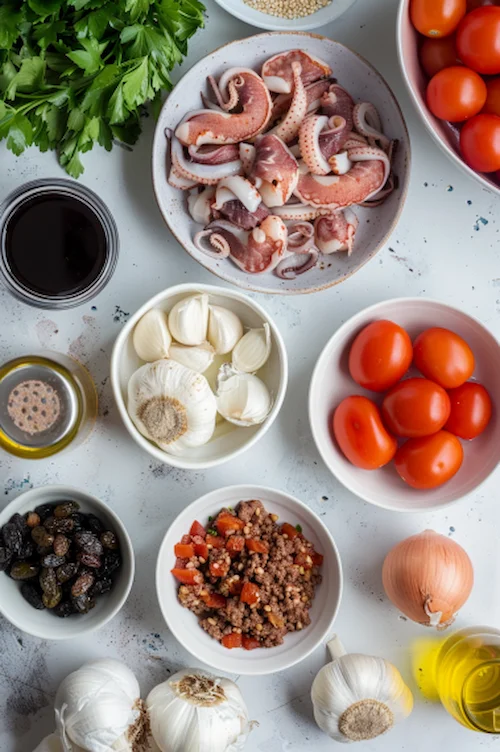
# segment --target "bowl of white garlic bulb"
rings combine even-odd
[[[208,285],[183,284],[172,287],[158,294],[142,306],[129,320],[117,338],[111,358],[111,382],[116,403],[125,426],[138,445],[158,460],[179,468],[197,470],[216,466],[234,458],[257,442],[272,425],[283,403],[288,379],[287,356],[283,340],[275,324],[263,308],[243,293]]]

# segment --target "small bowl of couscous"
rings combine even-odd
[[[356,0],[215,0],[219,5],[230,14],[255,27],[272,31],[305,31],[321,27],[333,21],[340,16],[353,5]]]

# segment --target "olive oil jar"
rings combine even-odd
[[[468,728],[480,732],[492,734],[500,734],[500,631],[487,627],[472,627],[460,630],[451,636],[442,644],[436,657],[435,668],[435,682],[438,695],[445,708],[455,719]]]
[[[40,459],[48,457],[85,440],[93,428],[97,414],[97,393],[89,373],[81,364],[68,356],[52,352],[20,357],[0,366],[0,447],[15,456],[27,459]]]

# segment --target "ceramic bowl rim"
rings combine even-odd
[[[230,3],[226,4],[226,0],[214,0],[221,8],[234,17],[254,27],[270,31],[276,31],[287,32],[290,28],[290,31],[309,31],[313,29],[319,28],[338,19],[345,13],[355,4],[356,0],[347,0],[348,3],[342,11],[338,12],[335,9],[335,3],[332,3],[319,9],[310,15],[293,19],[285,19],[278,16],[274,16],[270,15],[248,6],[249,12],[246,13],[238,8],[234,9],[230,8]],[[330,13],[324,13],[325,18],[321,20],[311,20],[319,13],[324,10],[330,10]],[[293,28],[286,26],[285,22],[294,24]],[[270,19],[266,24],[266,19]]]

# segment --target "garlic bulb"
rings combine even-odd
[[[169,358],[199,373],[204,373],[213,363],[215,352],[213,347],[207,342],[197,346],[187,346],[174,343],[170,346]]]
[[[358,654],[347,655],[336,635],[328,644],[333,661],[322,668],[313,682],[311,694],[316,722],[320,728],[334,740],[340,742],[351,742],[373,739],[392,728],[395,724],[409,715],[413,706],[413,697],[397,669],[390,663],[380,658]]]
[[[453,622],[456,614],[468,598],[472,590],[474,577],[471,560],[463,548],[454,541],[431,530],[427,530],[420,534],[412,536],[396,545],[389,553],[384,562],[382,576],[385,591],[392,603],[410,619],[424,625],[444,629]]]
[[[238,316],[230,310],[220,306],[210,305],[209,310],[208,337],[210,344],[214,347],[216,354],[226,354],[231,352],[243,335],[243,326]]]
[[[169,356],[169,349],[171,342],[171,336],[167,324],[167,316],[165,312],[158,309],[150,309],[139,321],[135,327],[133,334],[133,342],[134,348],[138,356],[143,360],[147,362],[152,362]]]
[[[36,748],[33,752],[64,752],[61,740],[59,736],[55,734],[51,734],[42,740],[42,741]]]
[[[175,340],[184,345],[200,345],[207,339],[208,317],[208,294],[202,293],[189,297],[185,298],[174,305],[169,314],[168,319],[168,324],[171,334]]]
[[[247,427],[262,423],[268,415],[272,406],[272,398],[264,382],[254,375],[237,371],[229,364],[224,364],[221,368],[217,377],[216,396],[217,410],[226,420],[239,426]]]
[[[207,672],[199,669],[186,669],[177,673],[151,691],[146,701],[152,734],[161,752],[239,752],[243,749],[251,727],[244,701],[236,684],[225,678],[218,678]]]
[[[209,441],[214,431],[217,408],[215,398],[205,377],[198,373],[172,360],[161,360],[154,363],[144,365],[133,374],[128,384],[128,411],[132,420],[140,432],[166,452],[177,455],[182,454],[186,449],[203,445]]]
[[[55,701],[56,727],[61,739],[63,752],[80,752],[80,748],[86,752],[132,751],[135,738],[143,733],[142,722],[143,711],[141,706],[139,685],[133,673],[121,662],[109,659],[103,659],[86,664],[76,671],[68,675],[59,687]]]
[[[242,337],[233,350],[232,357],[232,364],[238,371],[249,373],[254,373],[260,369],[267,361],[271,352],[271,339],[270,328],[268,324],[264,323],[262,328],[251,329]]]

